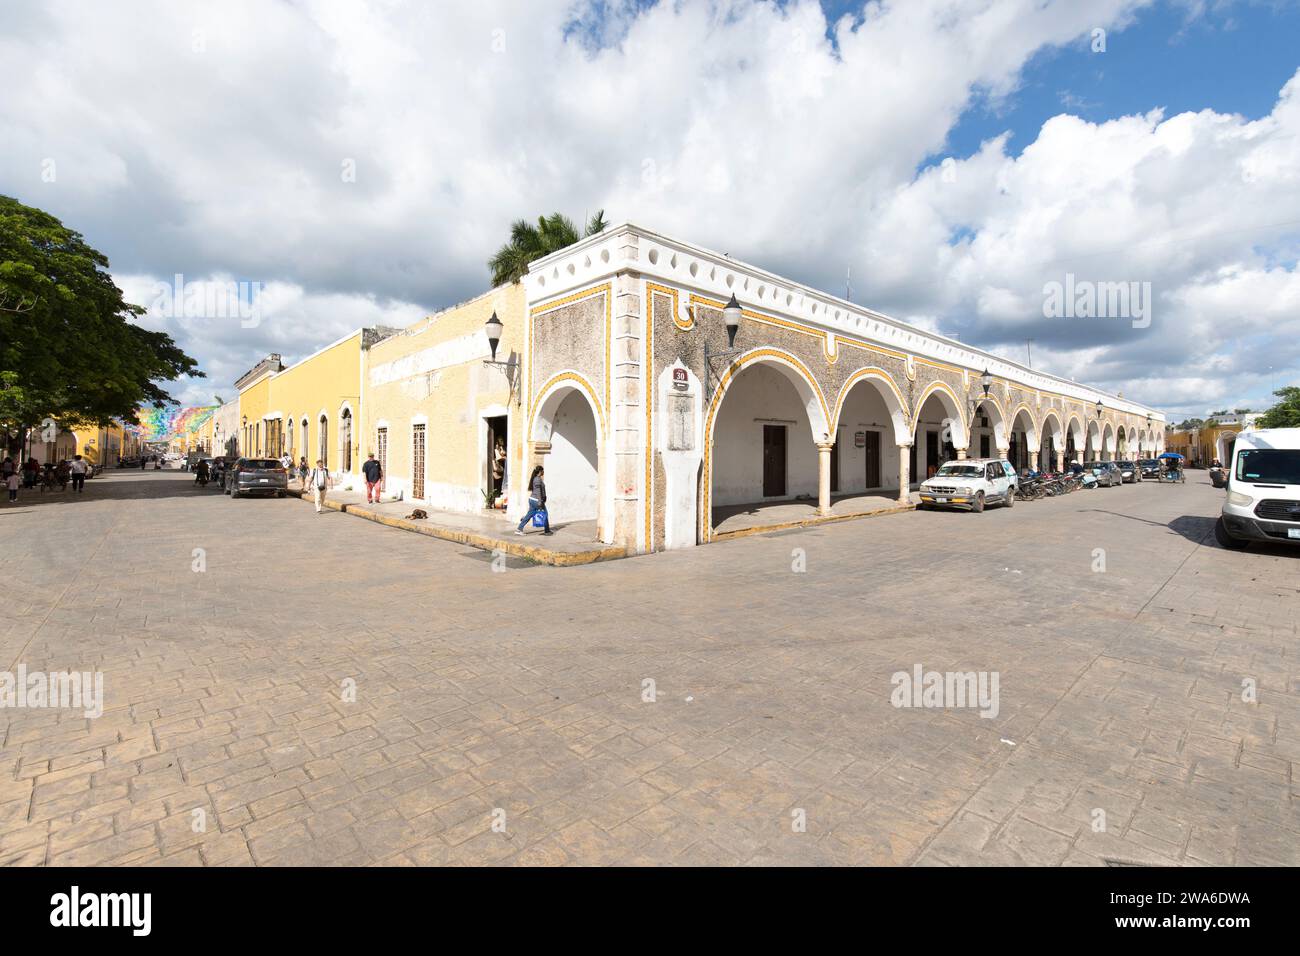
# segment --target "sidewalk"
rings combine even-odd
[[[455,542],[488,551],[497,551],[552,566],[573,566],[626,557],[625,548],[600,543],[596,538],[595,520],[552,524],[553,534],[549,537],[530,527],[523,537],[514,535],[516,524],[499,513],[470,514],[436,510],[412,501],[385,501],[379,504],[366,504],[363,491],[330,490],[324,507],[389,526]],[[424,510],[430,517],[422,520],[410,520],[405,517],[418,508]],[[289,496],[298,497],[310,505],[312,497],[291,486]]]

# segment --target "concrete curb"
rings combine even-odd
[[[454,542],[490,552],[500,552],[542,564],[559,567],[580,566],[604,560],[612,560],[627,557],[626,548],[603,545],[578,551],[559,551],[518,541],[501,540],[472,531],[447,527],[428,522],[407,520],[373,511],[363,506],[327,500],[323,503],[325,508],[362,518],[382,525]],[[288,495],[306,501],[304,492],[290,489]]]
[[[714,533],[711,540],[715,542],[820,525],[908,512],[916,510],[916,504],[912,503],[866,512],[838,515],[815,516],[808,518],[774,524]]]

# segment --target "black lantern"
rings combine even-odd
[[[493,362],[495,359],[497,350],[503,330],[503,325],[494,311],[489,319],[485,324],[485,330],[490,348]]]
[[[742,315],[742,309],[733,293],[723,311],[724,318],[727,330],[729,348],[734,346],[734,342]]]
[[[981,376],[980,380],[983,390],[984,396],[987,397],[993,380],[990,372],[986,367]]]
[[[1103,413],[1104,406],[1102,400],[1098,399],[1096,406],[1096,410],[1098,418],[1100,419]]]

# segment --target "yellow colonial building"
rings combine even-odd
[[[513,471],[522,467],[524,447],[520,422],[521,400],[517,379],[522,347],[524,292],[522,284],[504,286],[433,315],[379,341],[369,349],[363,388],[364,455],[374,451],[387,477],[385,491],[442,509],[471,512],[497,505]],[[493,314],[506,320],[493,364],[485,326]]]

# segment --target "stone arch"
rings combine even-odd
[[[1101,427],[1097,419],[1087,422],[1085,443],[1083,447],[1085,454],[1085,461],[1100,459],[1102,435]]]
[[[1114,460],[1116,449],[1116,434],[1114,425],[1108,421],[1104,425],[1102,432],[1102,440],[1101,449],[1106,460]]]
[[[795,389],[804,405],[814,442],[825,442],[829,438],[831,414],[824,396],[811,371],[791,353],[776,348],[758,348],[740,355],[725,370],[710,401],[705,424],[706,454],[712,443],[714,426],[719,408],[726,393],[742,370],[756,364],[769,364],[779,370]]]
[[[1005,411],[991,391],[987,396],[981,394],[975,401],[972,418],[968,431],[972,431],[977,427],[976,418],[987,410],[993,432],[995,447],[999,449],[1007,447],[1008,435]],[[975,436],[971,435],[968,442],[973,444]],[[968,443],[968,455],[970,453]]]
[[[698,500],[697,524],[700,542],[708,542],[714,537],[713,524],[716,428],[726,397],[745,369],[757,366],[768,366],[776,370],[793,388],[805,412],[813,444],[829,441],[831,416],[824,396],[812,373],[797,357],[783,350],[768,347],[753,349],[739,356],[722,372],[716,388],[706,407],[703,431],[703,451]]]
[[[881,396],[890,415],[894,430],[896,444],[907,444],[911,439],[908,429],[909,419],[906,410],[906,402],[902,393],[887,372],[880,368],[872,366],[858,369],[843,384],[837,396],[829,431],[830,434],[835,434],[838,428],[845,401],[855,385],[864,382],[869,382]]]
[[[947,383],[935,379],[923,390],[915,404],[911,417],[909,433],[914,435],[919,424],[921,413],[928,398],[934,396],[938,398],[948,415],[958,426],[952,437],[952,444],[958,448],[966,448],[969,442],[969,432],[962,401]]]
[[[517,476],[510,493],[513,501],[526,502],[529,492],[528,483],[535,465],[542,464],[547,471],[548,511],[553,519],[564,521],[597,519],[597,538],[606,544],[613,541],[613,497],[610,485],[611,470],[607,465],[607,425],[597,393],[588,380],[575,371],[567,370],[554,375],[541,387],[533,404],[525,434],[533,445],[522,473]]]

